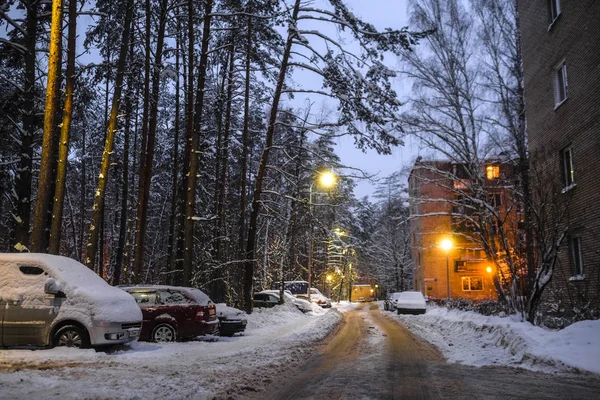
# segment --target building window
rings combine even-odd
[[[483,289],[483,282],[482,277],[462,277],[462,287],[463,291],[482,291]]]
[[[580,237],[576,236],[569,237],[569,245],[573,270],[575,276],[583,276],[584,272],[583,260],[582,255],[581,242]]]
[[[572,146],[568,146],[561,151],[561,155],[563,167],[563,172],[564,178],[565,188],[563,192],[571,188],[575,185],[574,174],[574,168],[573,153]]]
[[[553,22],[557,19],[561,12],[560,4],[560,0],[549,0],[550,11],[551,15],[551,22]]]
[[[488,180],[497,179],[500,177],[500,167],[495,165],[490,165],[486,166],[486,176]]]
[[[564,60],[557,64],[554,69],[555,91],[555,105],[557,106],[564,102],[568,96],[567,73],[567,68]]]

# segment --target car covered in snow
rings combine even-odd
[[[266,290],[259,292],[255,293],[253,301],[255,307],[272,307],[279,304],[280,292],[279,290]],[[285,290],[284,293],[284,302],[290,302],[296,306],[300,311],[304,312],[308,312],[313,311],[312,305],[309,301],[295,297],[289,291]]]
[[[324,308],[328,308],[332,307],[330,299],[325,296],[316,288],[311,288],[310,291],[310,301],[314,302],[315,303]]]
[[[424,297],[422,293],[417,291],[403,291],[405,292],[395,293],[392,296],[392,303],[398,314],[424,314],[426,311],[426,302]]]
[[[111,286],[87,267],[76,261],[66,257],[32,253],[0,254],[0,344],[5,347],[12,346],[50,346],[85,347],[126,343],[138,339],[142,323],[142,313],[132,298],[120,290]]]
[[[241,333],[245,331],[247,323],[247,314],[243,311],[233,307],[228,306],[224,303],[216,304],[216,311],[220,324],[219,334],[222,336],[232,336],[236,333]]]
[[[143,323],[139,340],[163,343],[209,334],[216,334],[219,330],[219,321],[217,317],[215,305],[205,293],[195,288],[160,285],[138,285],[134,286],[120,286],[118,287],[131,295],[143,313]]]

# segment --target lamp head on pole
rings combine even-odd
[[[449,252],[453,247],[453,243],[451,239],[443,239],[441,242],[441,247],[445,252]]]
[[[332,172],[328,170],[327,170],[320,172],[318,179],[320,186],[327,188],[333,187],[336,184],[337,180],[337,176]]]

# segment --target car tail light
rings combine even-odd
[[[203,320],[206,312],[206,307],[200,306],[197,310],[195,316],[195,321],[197,322]]]
[[[195,316],[195,320],[196,322],[201,321],[210,321],[216,319],[216,310],[214,305],[210,305],[208,306],[199,306],[196,312]]]

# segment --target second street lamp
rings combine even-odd
[[[452,249],[453,245],[452,241],[449,239],[443,239],[441,243],[441,248],[445,251],[446,255],[446,264],[447,286],[447,298],[449,301],[450,297],[450,291],[449,270],[449,251]]]
[[[312,273],[313,255],[313,249],[314,243],[313,234],[314,226],[311,222],[309,233],[310,238],[309,243],[308,266],[308,301],[311,301]],[[329,170],[325,170],[318,173],[317,183],[321,186],[327,188],[332,187],[336,184],[337,178],[335,174]],[[313,203],[313,187],[315,183],[313,180],[309,188],[309,210],[312,217]]]

